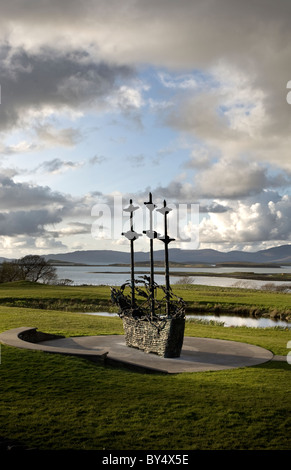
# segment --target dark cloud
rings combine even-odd
[[[223,158],[209,168],[200,172],[195,178],[194,185],[197,192],[202,198],[231,199],[239,199],[257,195],[261,193],[266,189],[282,187],[290,185],[291,179],[288,175],[281,172],[278,174],[272,174],[270,170],[264,165],[249,161],[245,159],[233,159]]]
[[[253,198],[254,202],[258,196],[261,197],[264,192],[279,188],[289,188],[291,181],[291,175],[286,172],[276,171],[271,167],[241,158],[232,159],[223,157],[216,162],[201,168],[199,172],[190,172],[191,164],[185,178],[178,180],[173,180],[169,184],[152,189],[157,197],[164,197],[174,202],[197,203],[201,204],[200,212],[225,212],[227,209],[218,202],[209,202],[209,200],[235,200]]]
[[[45,239],[48,244],[50,238],[58,238],[58,236],[75,235],[85,233],[90,233],[90,213],[93,202],[93,196],[85,196],[78,198],[73,198],[72,196],[53,191],[49,187],[24,183],[17,183],[12,179],[12,175],[6,169],[0,177],[0,236],[10,237],[19,236],[36,238],[40,237]],[[55,161],[47,162],[47,169],[53,172],[57,170],[64,163],[56,159]]]
[[[90,165],[100,164],[107,160],[107,158],[105,156],[101,155],[96,155],[89,159],[89,161]]]
[[[35,171],[47,172],[53,174],[68,170],[69,169],[74,169],[79,167],[83,165],[80,162],[64,161],[58,158],[48,161],[46,161],[41,164],[37,167]]]
[[[33,209],[53,205],[57,207],[61,206],[67,203],[67,199],[66,196],[58,192],[52,191],[49,187],[45,186],[34,185],[26,183],[16,183],[10,176],[0,175],[0,209],[5,210],[26,209]]]
[[[43,209],[38,210],[20,211],[11,211],[8,213],[0,213],[0,236],[13,236],[22,234],[33,236],[43,236],[45,233],[45,226],[51,224],[55,224],[61,222],[61,217],[57,215],[54,211],[50,212],[49,210]]]
[[[52,138],[48,129],[38,125],[41,112],[48,113],[50,107],[56,112],[66,109],[75,110],[92,107],[110,95],[117,86],[118,81],[130,77],[133,73],[132,69],[126,66],[109,65],[103,62],[97,62],[87,53],[81,50],[69,52],[63,52],[57,49],[43,48],[36,53],[29,52],[20,47],[14,49],[6,44],[0,48],[0,78],[2,97],[0,120],[0,129],[6,130],[26,122],[28,117],[32,120],[34,112],[38,118],[37,130],[47,138]],[[72,134],[67,131],[67,135],[63,133],[63,137],[72,138]]]
[[[259,63],[263,70],[270,62],[278,63],[284,55],[286,59],[290,50],[290,24],[291,6],[289,0],[248,0],[241,2],[230,0],[196,0],[192,2],[188,0],[125,0],[121,2],[117,0],[85,0],[81,2],[74,0],[40,2],[36,0],[27,0],[24,5],[22,0],[11,0],[1,5],[1,15],[3,34],[11,38],[12,44],[21,43],[35,49],[44,44],[54,44],[58,42],[60,48],[68,48],[77,45],[85,44],[87,48],[98,48],[98,53],[112,61],[124,63],[148,63],[187,70],[196,67],[204,67],[215,63],[219,60],[226,60],[240,64],[242,68],[256,71]],[[276,70],[264,78],[271,84],[275,76]]]
[[[141,202],[147,200],[149,191],[151,191],[155,196],[155,201],[162,202],[165,198],[169,203],[178,204],[176,203],[197,204],[198,202],[197,193],[192,183],[177,181],[171,181],[168,185],[152,187],[147,187],[136,196]],[[130,197],[134,197],[131,194]]]
[[[229,210],[233,210],[229,207],[215,202],[213,202],[209,204],[199,204],[199,210],[200,214],[205,213],[223,213],[228,211]]]

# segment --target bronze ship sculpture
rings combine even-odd
[[[126,345],[150,353],[156,354],[162,357],[180,357],[184,337],[185,323],[185,304],[183,299],[174,295],[170,285],[169,262],[169,254],[168,245],[175,239],[168,237],[167,216],[171,210],[164,201],[162,208],[157,209],[151,198],[153,194],[149,193],[149,201],[144,203],[149,211],[150,228],[142,233],[147,235],[150,241],[150,276],[145,275],[135,279],[134,242],[143,234],[138,234],[134,229],[133,217],[134,213],[140,207],[134,206],[131,199],[129,206],[123,210],[130,213],[130,230],[122,234],[130,241],[131,269],[131,279],[118,288],[111,287],[111,298],[113,303],[119,306],[119,315],[123,322]],[[158,285],[154,279],[154,256],[153,243],[156,238],[164,243],[165,271],[165,285]],[[162,214],[164,218],[164,235],[160,236],[153,228],[153,210]]]

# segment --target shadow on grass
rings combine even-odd
[[[291,373],[291,364],[289,364],[285,361],[271,361],[264,363],[254,366],[254,367],[262,369],[268,369],[273,370],[271,369],[282,370],[289,370]]]

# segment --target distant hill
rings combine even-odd
[[[228,252],[222,252],[210,249],[192,250],[170,249],[169,254],[170,261],[184,263],[204,263],[208,264],[233,263],[259,263],[268,264],[272,263],[281,264],[291,264],[291,245],[285,245],[255,252],[232,251]],[[98,265],[107,264],[122,263],[126,264],[130,263],[130,256],[129,252],[123,252],[111,250],[87,250],[83,251],[78,251],[60,254],[51,254],[44,256],[51,261],[55,260],[58,264],[62,261],[67,263],[90,264],[88,265],[100,264]],[[144,252],[135,252],[135,262],[144,262],[149,260],[149,254]],[[156,250],[154,253],[154,259],[161,262],[164,258],[164,250]]]

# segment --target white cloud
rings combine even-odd
[[[174,105],[174,102],[172,101],[168,101],[164,100],[164,101],[152,99],[153,98],[149,98],[148,102],[149,106],[152,110],[157,111],[164,110]]]
[[[221,158],[220,160],[204,170],[200,171],[195,178],[194,185],[201,198],[242,198],[253,195],[259,194],[265,189],[282,186],[290,184],[290,178],[286,177],[284,173],[274,176],[270,175],[266,167],[255,162],[250,161],[247,159]]]
[[[85,234],[91,233],[91,224],[86,223],[74,222],[68,222],[66,226],[62,228],[61,228],[56,232],[57,236],[61,237],[74,235]]]
[[[219,110],[227,119],[228,126],[237,133],[245,135],[252,139],[258,134],[260,135],[263,129],[268,123],[268,117],[265,108],[264,102],[267,98],[265,93],[261,87],[255,86],[253,76],[246,73],[236,67],[231,67],[226,64],[221,64],[213,69],[213,75],[218,82],[219,86],[217,91],[220,97],[220,105]]]
[[[117,101],[120,108],[125,109],[131,108],[135,108],[140,109],[143,104],[143,100],[140,91],[136,89],[123,85],[118,91],[117,94]]]
[[[200,240],[202,244],[215,243],[246,244],[248,243],[270,241],[285,242],[291,241],[291,223],[289,215],[291,208],[291,197],[286,195],[282,197],[275,196],[275,200],[272,200],[274,193],[265,193],[264,197],[255,202],[250,200],[245,202],[240,201],[234,202],[227,202],[229,208],[227,211],[219,213],[209,213],[207,218],[203,219],[200,225]],[[222,205],[226,204],[221,200]]]
[[[5,154],[6,155],[10,155],[20,153],[25,153],[33,151],[37,149],[37,144],[23,140],[13,145],[7,146],[1,145],[1,153]]]

